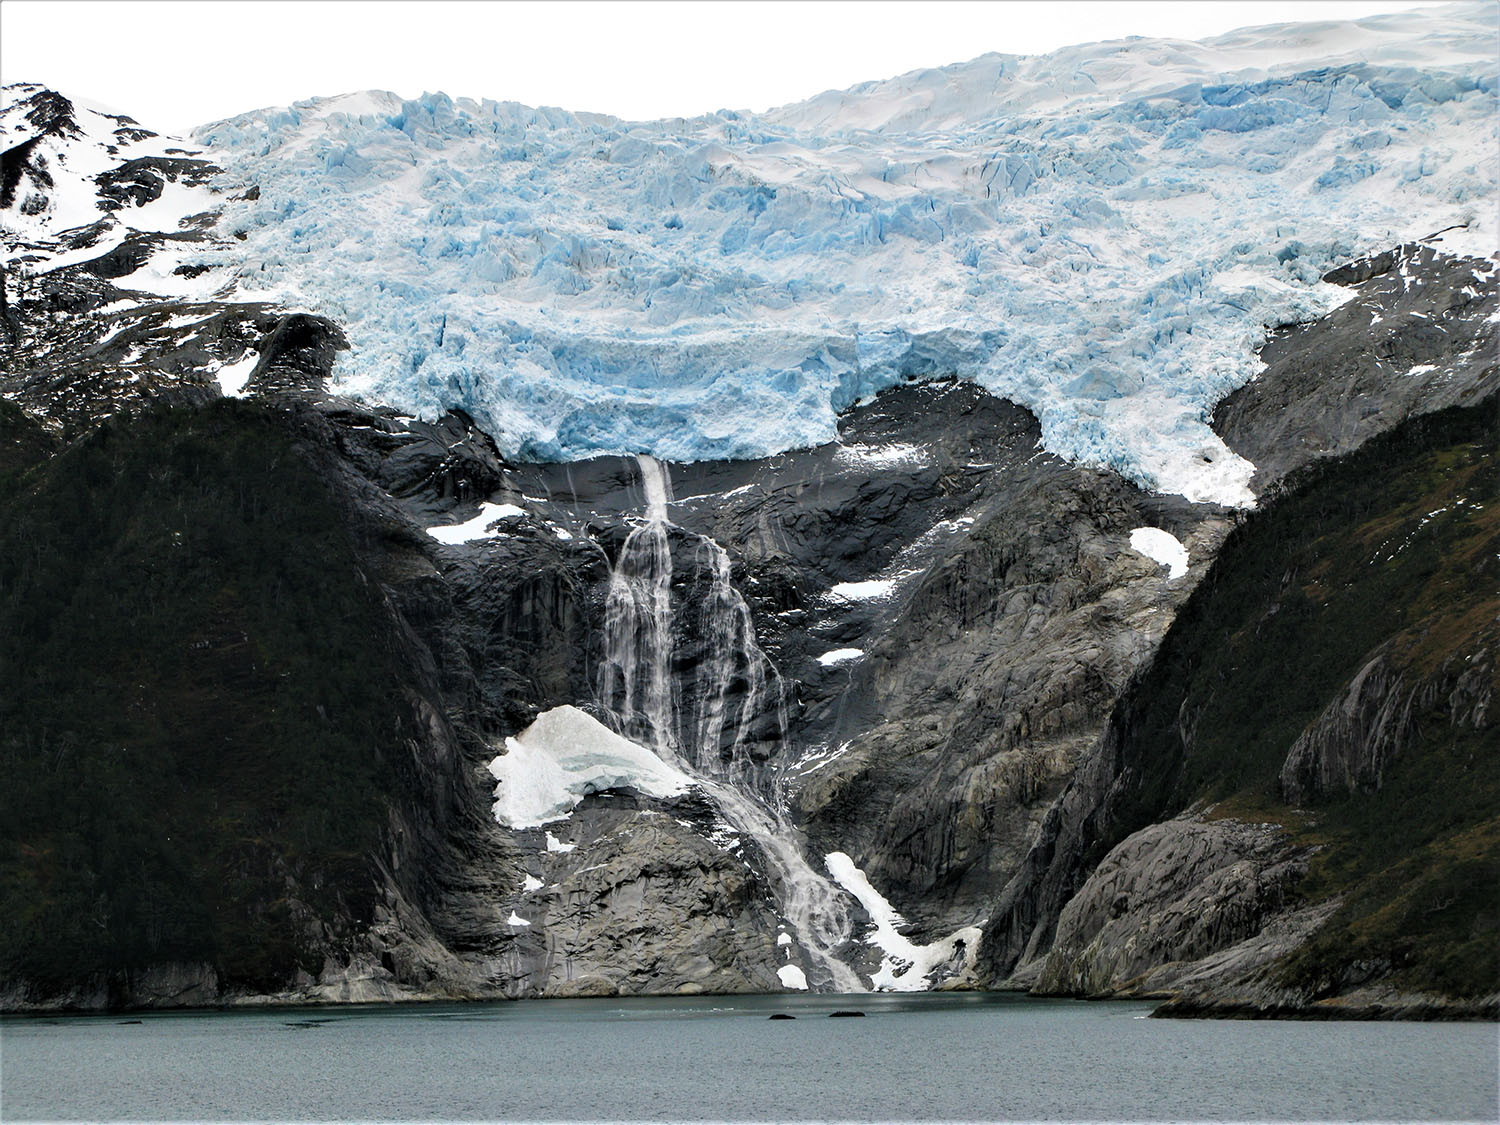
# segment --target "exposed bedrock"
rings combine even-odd
[[[1204,977],[1226,978],[1250,973],[1293,946],[1330,912],[1326,907],[1291,920],[1295,884],[1305,874],[1309,849],[1294,846],[1279,826],[1189,815],[1158,823],[1134,833],[1111,850],[1061,912],[1052,948],[1034,971],[1031,990],[1040,994],[1107,996],[1156,996]],[[1277,941],[1263,935],[1269,922],[1288,916]]]
[[[1407,419],[1348,457],[1310,466],[1233,532],[1152,659],[1124,693],[1099,741],[1090,746],[999,901],[982,950],[995,981],[1073,995],[1172,994],[1172,1011],[1277,1014],[1303,1010],[1375,1014],[1494,1013],[1496,914],[1491,887],[1500,864],[1494,808],[1495,573],[1494,396],[1475,405]],[[1206,805],[1213,820],[1185,814]]]
[[[1352,290],[1350,299],[1322,319],[1277,330],[1259,353],[1266,370],[1227,397],[1215,409],[1211,424],[1230,448],[1257,466],[1251,486],[1260,494],[1292,470],[1316,458],[1344,454],[1410,416],[1480,401],[1500,387],[1500,348],[1496,348],[1500,299],[1495,260],[1455,256],[1421,243],[1409,243],[1330,271],[1324,280]]]
[[[541,851],[532,863],[543,886],[530,894],[520,910],[534,925],[520,928],[506,956],[516,958],[516,990],[553,996],[611,994],[779,991],[775,970],[777,923],[766,884],[742,857],[744,841],[711,840],[691,823],[666,811],[592,808],[574,815],[565,831],[574,850],[564,853]],[[711,810],[699,809],[700,825],[712,819]]]
[[[1438,711],[1456,728],[1484,729],[1488,725],[1496,679],[1492,654],[1486,647],[1449,658],[1431,677],[1412,685],[1393,665],[1390,646],[1384,646],[1360,670],[1322,714],[1302,732],[1290,750],[1278,776],[1281,792],[1287,803],[1301,805],[1356,792],[1380,789],[1387,765],[1414,737],[1417,716]]]
[[[1100,728],[1117,693],[1154,646],[1189,582],[1169,582],[1159,565],[1124,548],[1132,527],[1163,522],[1158,513],[1141,512],[1139,493],[1106,475],[1054,464],[1015,477],[979,504],[974,528],[913,582],[914,590],[862,639],[868,657],[848,674],[849,686],[824,706],[829,757],[797,777],[796,803],[819,846],[847,850],[912,918],[940,926],[983,918],[987,900],[1020,860],[1045,809],[1073,771],[1078,756]],[[1174,526],[1192,548],[1207,553],[1222,524],[1195,522],[1181,510]]]

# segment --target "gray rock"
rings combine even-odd
[[[1131,835],[1111,850],[1060,914],[1053,946],[1032,978],[1035,993],[1092,996],[1160,995],[1206,975],[1247,974],[1285,950],[1285,941],[1258,940],[1270,924],[1291,913],[1295,886],[1305,872],[1308,851],[1291,847],[1281,826],[1190,815],[1155,824]]]
[[[1302,805],[1329,796],[1379,789],[1385,765],[1396,756],[1409,737],[1412,729],[1412,699],[1401,676],[1391,668],[1387,653],[1382,651],[1368,661],[1322,715],[1301,734],[1290,750],[1278,777],[1283,798],[1290,803]]]
[[[1484,259],[1453,257],[1421,243],[1409,243],[1331,271],[1323,280],[1353,289],[1354,297],[1324,318],[1277,332],[1260,352],[1267,369],[1227,397],[1215,409],[1212,425],[1230,448],[1257,466],[1252,486],[1259,494],[1296,468],[1316,458],[1341,455],[1413,415],[1480,401],[1500,387],[1496,313],[1500,300],[1495,263]]]

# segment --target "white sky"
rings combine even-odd
[[[1084,2],[848,0],[844,2],[452,2],[269,0],[90,0],[4,0],[0,5],[0,82],[34,81],[112,108],[162,133],[183,134],[196,125],[265,106],[364,89],[389,89],[409,98],[425,91],[604,112],[631,119],[689,116],[722,108],[762,110],[868,80],[960,61],[991,51],[1032,55],[1075,43],[1137,35],[1199,39],[1251,24],[1348,18],[1430,5],[1414,2],[1255,0],[1251,2]]]

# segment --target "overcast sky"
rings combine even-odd
[[[846,0],[842,2],[470,2],[210,0],[68,2],[64,0],[5,0],[0,5],[0,81],[36,81],[130,115],[156,131],[181,134],[200,124],[256,108],[363,89],[388,89],[409,97],[427,91],[604,112],[631,119],[694,115],[722,108],[761,110],[860,82],[968,59],[992,51],[1030,55],[1070,44],[1136,35],[1202,39],[1241,26],[1297,20],[1342,19],[1425,6],[1415,2],[1092,2]]]

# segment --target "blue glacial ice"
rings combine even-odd
[[[234,180],[259,184],[259,199],[234,204],[226,220],[248,237],[231,248],[241,287],[338,318],[354,343],[334,373],[342,390],[429,418],[453,406],[469,411],[513,457],[566,460],[604,452],[643,452],[674,461],[757,456],[832,439],[837,411],[903,380],[957,374],[1032,408],[1054,453],[1117,469],[1148,488],[1243,504],[1252,467],[1225,448],[1205,423],[1217,400],[1254,376],[1267,328],[1325,313],[1342,295],[1318,277],[1339,262],[1458,223],[1465,252],[1494,253],[1497,131],[1494,5],[1477,3],[1343,22],[1247,29],[1206,42],[1130,39],[1027,57],[999,55],[825,94],[778,110],[643,122],[500,102],[366,92],[255,112],[197,130]]]

